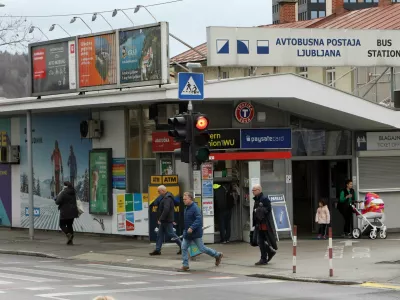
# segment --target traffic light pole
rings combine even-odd
[[[191,140],[192,140],[190,144],[189,151],[189,190],[192,192],[193,196],[194,197],[195,197],[194,188],[194,183],[193,170],[194,172],[193,164],[193,160],[192,162],[193,156],[192,154],[193,150],[193,130],[191,133]],[[187,109],[190,116],[190,122],[193,122],[192,118],[193,112],[193,105],[191,99],[188,104],[188,108]],[[191,73],[193,72],[193,68],[189,67],[189,73]]]

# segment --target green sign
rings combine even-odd
[[[112,161],[112,153],[111,149],[95,149],[90,152],[89,156],[90,178],[90,191],[89,189],[90,197],[90,214],[111,215],[112,213]]]
[[[125,212],[132,212],[134,209],[134,195],[132,194],[126,194],[125,197]]]

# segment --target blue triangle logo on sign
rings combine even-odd
[[[11,223],[4,206],[1,197],[0,199],[0,226],[11,226]]]

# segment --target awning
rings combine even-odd
[[[400,112],[365,100],[358,97],[293,74],[280,74],[265,76],[249,77],[217,81],[208,81],[205,86],[205,102],[240,100],[251,100],[298,115],[354,130],[388,130],[400,128]],[[63,111],[90,108],[114,108],[143,103],[168,102],[178,101],[177,84],[170,84],[160,87],[144,87],[121,91],[117,90],[87,93],[83,95],[72,94],[55,96],[46,96],[41,99],[31,98],[7,99],[0,100],[0,115],[10,115],[23,114],[28,110],[32,110],[32,112]]]

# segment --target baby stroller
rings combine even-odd
[[[353,203],[352,207],[358,219],[361,220],[361,228],[355,228],[352,233],[353,239],[359,239],[364,234],[369,235],[370,239],[376,239],[378,235],[378,231],[381,239],[387,239],[387,228],[384,224],[385,215],[384,212],[384,203],[378,194],[374,193],[367,193],[365,197],[364,207],[362,207],[363,202],[357,202],[360,204],[358,209]]]

